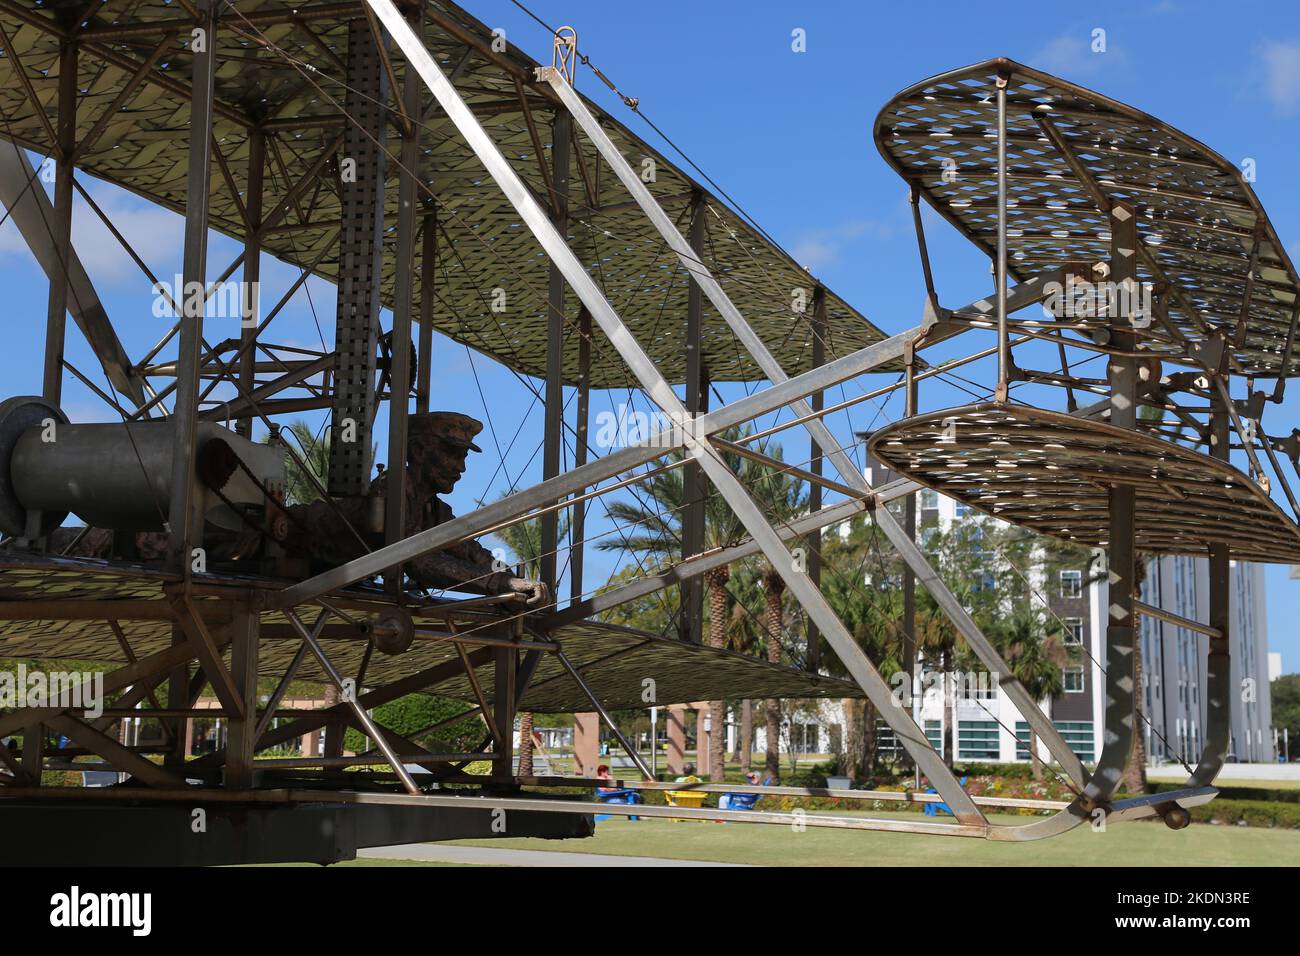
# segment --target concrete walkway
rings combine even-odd
[[[568,852],[432,844],[414,844],[358,850],[358,858],[409,860],[469,865],[525,866],[530,867],[683,867],[744,866],[739,864],[667,859],[649,857],[608,855]]]

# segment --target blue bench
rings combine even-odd
[[[763,796],[762,794],[748,793],[726,793],[719,798],[719,809],[723,809],[743,811],[752,811],[756,804]]]
[[[928,802],[924,804],[924,814],[928,816],[937,816],[941,813],[945,813],[949,815],[954,815],[946,802]],[[959,784],[964,788],[968,779],[967,775],[959,779]],[[928,786],[925,792],[932,794],[937,793],[936,789]]]
[[[598,790],[596,794],[598,800],[603,803],[626,805],[640,804],[644,802],[640,793],[629,789],[617,789],[613,790]],[[594,820],[599,821],[614,818],[609,814],[597,814]],[[636,816],[627,818],[636,822],[640,818]]]

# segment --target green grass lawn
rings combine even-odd
[[[599,822],[593,839],[558,841],[525,838],[488,841],[464,841],[464,845],[771,865],[800,866],[832,865],[865,866],[1023,865],[1198,866],[1300,865],[1300,832],[1197,824],[1176,833],[1158,823],[1136,822],[1115,825],[1100,833],[1085,826],[1050,840],[1021,844],[996,843],[977,839],[815,828],[796,833],[786,826],[610,820]],[[1025,817],[991,816],[993,823],[1024,824]],[[879,812],[871,815],[917,818],[917,814]]]

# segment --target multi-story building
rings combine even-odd
[[[1095,761],[1102,751],[1104,722],[1105,610],[1109,604],[1106,577],[1081,564],[1078,568],[1026,569],[1038,598],[1064,627],[1066,643],[1080,647],[1079,661],[1064,667],[1063,692],[1043,705],[1063,737],[1085,763]],[[1143,616],[1140,620],[1142,662],[1142,730],[1151,762],[1184,761],[1194,766],[1203,746],[1207,715],[1204,691],[1208,637],[1189,629]],[[1229,759],[1254,762],[1275,760],[1270,706],[1263,566],[1233,561],[1231,573],[1231,660],[1233,688]],[[940,684],[926,685],[918,673],[913,696],[914,716],[938,750],[949,738],[959,761],[1028,761],[1028,725],[1006,695],[994,686],[967,681],[961,694],[948,694]],[[1149,560],[1140,600],[1198,623],[1208,622],[1208,560],[1200,557],[1166,556]],[[918,494],[918,527],[949,527],[956,521],[995,521],[952,499],[927,489]],[[822,741],[841,740],[842,716],[838,707],[824,706]],[[896,477],[876,464],[867,477],[878,484]],[[880,722],[882,748],[894,748],[893,734]]]
[[[1064,668],[1062,693],[1044,704],[1059,732],[1085,763],[1097,759],[1103,746],[1105,634],[1109,598],[1107,577],[1082,566],[1055,569],[1050,576],[1040,570],[1030,572],[1039,598],[1064,627],[1066,643],[1081,647],[1080,660]],[[1208,711],[1204,691],[1208,637],[1185,628],[1144,616],[1140,618],[1142,663],[1142,730],[1150,760],[1157,762],[1181,760],[1195,766],[1203,745]],[[1245,762],[1274,760],[1267,668],[1267,630],[1263,566],[1233,561],[1231,571],[1231,640],[1232,696],[1230,758]],[[1028,760],[1028,725],[1002,691],[960,695],[956,699],[954,744],[957,760]],[[1148,560],[1141,601],[1199,623],[1208,622],[1208,559],[1188,556],[1164,556]],[[920,494],[921,526],[966,520],[993,521],[944,496],[928,490]],[[944,723],[953,719],[954,709],[936,689],[924,695],[917,715],[931,739],[942,740]]]

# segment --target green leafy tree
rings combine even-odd
[[[619,539],[606,539],[597,546],[602,550],[634,552],[646,556],[655,567],[669,564],[681,557],[682,521],[687,500],[683,468],[675,468],[653,474],[640,484],[648,495],[648,500],[611,502],[609,512],[611,519],[632,531]],[[803,501],[796,479],[721,447],[717,454],[756,499],[771,521],[778,523],[794,516]],[[732,568],[725,566],[706,571],[704,578],[708,600],[709,644],[722,649],[728,643],[730,600],[727,587]],[[713,492],[705,497],[704,548],[708,550],[727,548],[747,536],[743,525],[722,497]],[[714,731],[710,740],[710,775],[714,781],[722,781],[725,770],[725,701],[710,701]],[[737,427],[724,431],[719,437],[733,443],[743,442],[750,433],[748,429]],[[775,641],[768,633],[768,659],[779,658],[780,637],[778,624]],[[781,458],[780,446],[768,445],[761,450],[770,457]],[[681,462],[685,453],[679,450],[668,457]],[[780,593],[770,599],[779,604]]]
[[[1055,618],[1026,605],[1019,607],[989,631],[989,637],[1007,662],[1015,678],[1036,702],[1057,696],[1064,691],[1063,667],[1080,657],[1079,647],[1064,644],[1064,627]],[[1042,763],[1037,746],[1037,736],[1031,728],[1029,732],[1029,750],[1034,780],[1042,779]]]
[[[524,569],[524,576],[538,581],[542,576],[542,560],[543,555],[542,524],[540,518],[516,522],[496,531],[495,535],[509,550]],[[533,742],[534,716],[531,711],[520,712],[519,749],[519,776],[533,776]],[[569,523],[567,515],[562,513],[557,528],[557,541],[563,541],[568,532]]]
[[[1288,732],[1287,737],[1291,747],[1300,752],[1300,674],[1280,675],[1270,684],[1273,725],[1280,730],[1286,728]]]

